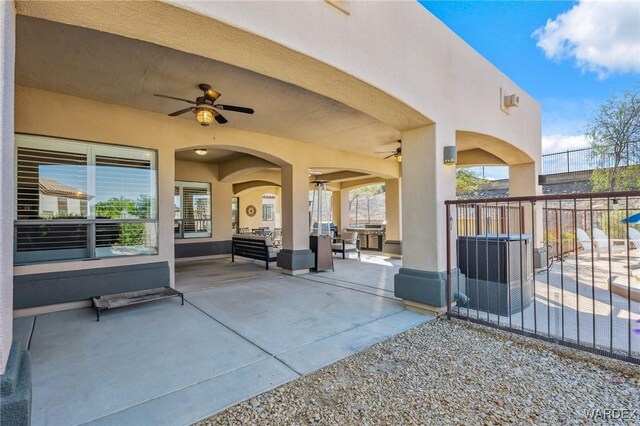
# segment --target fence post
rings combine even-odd
[[[447,319],[451,320],[451,307],[452,303],[451,296],[451,228],[452,222],[450,205],[446,203],[446,245],[447,255],[446,259],[447,275],[447,282],[446,286],[447,298]]]

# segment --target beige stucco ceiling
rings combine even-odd
[[[19,15],[17,21],[16,84],[162,113],[168,113],[190,106],[186,103],[154,97],[154,92],[193,100],[202,93],[197,88],[198,83],[210,83],[222,96],[218,102],[251,107],[256,111],[254,115],[224,112],[229,122],[226,126],[299,140],[369,154],[395,147],[394,142],[401,136],[398,131],[369,116],[331,99],[290,84],[224,63],[144,42],[97,31]],[[197,125],[192,115],[188,113],[179,118],[167,117],[167,120],[191,120]],[[204,132],[213,130],[203,127]]]

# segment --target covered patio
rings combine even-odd
[[[511,167],[511,194],[535,194],[540,152],[540,109],[539,104],[418,4],[409,2],[351,3],[346,14],[326,2],[295,3],[181,2],[32,2],[16,0],[0,7],[0,20],[7,23],[0,44],[8,47],[0,72],[7,78],[0,97],[3,175],[0,278],[2,333],[0,340],[0,372],[4,373],[12,346],[15,359],[29,353],[33,364],[33,423],[185,424],[204,418],[236,402],[310,372],[432,318],[408,309],[408,305],[437,314],[446,308],[448,222],[443,203],[455,196],[455,152],[459,151],[459,164],[498,163]],[[310,236],[310,183],[325,180],[331,195],[331,221],[338,233],[351,230],[349,190],[371,184],[385,184],[385,229],[375,248],[402,258],[402,267],[394,260],[363,256],[363,263],[335,258],[335,272],[309,274],[318,264]],[[282,230],[273,272],[246,260],[210,257],[230,254],[239,228],[262,229],[268,221],[270,230]],[[172,299],[104,313],[99,323],[88,307],[94,297],[161,288],[184,290],[185,306]],[[408,24],[387,29],[389,16]]]
[[[88,308],[51,313],[16,319],[14,334],[31,353],[33,382],[32,424],[190,424],[246,399],[313,371],[429,320],[430,316],[408,310],[401,301],[393,297],[393,276],[398,271],[397,261],[364,253],[362,262],[336,259],[337,271],[295,277],[282,274],[278,270],[266,271],[261,264],[240,260],[232,264],[227,257],[176,263],[176,287],[185,293],[185,305],[181,307],[178,299],[145,304],[104,313],[100,322],[95,322],[95,312]]]

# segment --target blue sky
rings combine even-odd
[[[591,2],[577,1],[421,1],[420,3],[516,83],[541,103],[543,115],[543,152],[554,152],[584,146],[585,141],[582,135],[587,121],[597,107],[609,97],[631,88],[640,81],[640,1]]]

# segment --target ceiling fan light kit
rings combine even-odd
[[[219,124],[224,124],[229,121],[215,109],[248,114],[253,114],[254,110],[250,108],[231,105],[213,104],[222,95],[212,89],[210,85],[201,83],[198,87],[203,91],[203,95],[198,97],[194,100],[190,100],[161,94],[155,94],[154,96],[185,102],[195,106],[182,109],[169,114],[168,115],[173,117],[178,116],[190,111],[194,113],[197,121],[202,126],[209,126],[214,120]]]
[[[196,119],[200,125],[204,126],[208,126],[213,122],[214,116],[214,111],[211,110],[205,107],[200,107],[202,108],[196,108],[195,112],[196,118]]]

